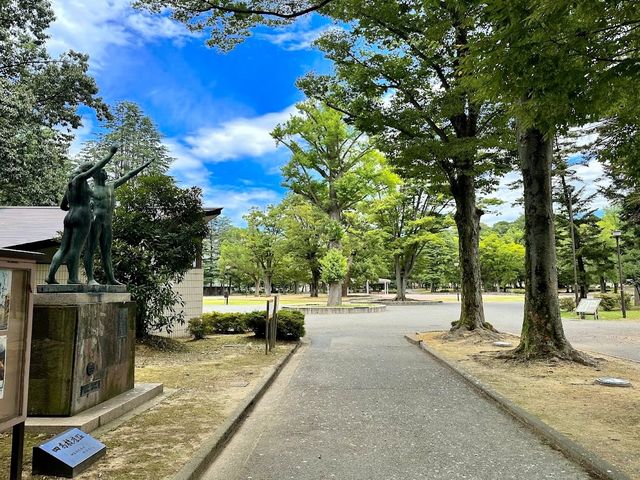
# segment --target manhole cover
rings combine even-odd
[[[602,377],[596,379],[596,383],[602,385],[606,386],[621,387],[631,387],[631,384],[629,380],[611,377]]]
[[[513,346],[512,343],[508,342],[496,341],[498,342],[494,342],[493,345],[499,347],[511,347]]]

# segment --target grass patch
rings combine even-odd
[[[444,341],[440,332],[430,332],[419,335],[427,345],[449,360],[453,361],[482,382],[567,436],[608,461],[633,478],[640,478],[640,457],[637,453],[640,442],[640,411],[637,407],[640,402],[640,364],[594,353],[599,364],[596,368],[565,362],[555,361],[524,363],[509,362],[496,358],[496,352],[503,349],[493,346],[491,342],[470,336],[456,341]],[[595,385],[594,380],[599,377],[618,377],[630,379],[635,388],[614,388]],[[502,339],[517,346],[519,340],[518,336],[503,334]]]
[[[225,420],[263,377],[267,369],[293,348],[293,344],[279,343],[273,355],[264,355],[264,342],[247,335],[217,335],[198,341],[181,339],[165,342],[154,339],[136,346],[135,382],[164,383],[165,388],[178,389],[175,393],[148,410],[109,431],[99,430],[93,435],[108,446],[107,455],[77,479],[142,480],[171,477],[188,461],[202,444]],[[31,448],[51,437],[47,435],[27,435],[25,447],[25,473],[22,479],[31,479]],[[0,434],[0,477],[9,470],[10,434]],[[32,477],[44,480],[49,477]]]
[[[626,319],[622,318],[622,313],[620,310],[614,311],[605,311],[601,310],[598,312],[599,320],[635,320],[640,320],[640,310],[637,306],[632,309],[626,311],[627,317]],[[579,315],[574,312],[561,312],[562,319],[563,318],[580,320]],[[591,315],[586,315],[584,320],[593,320],[595,316]]]

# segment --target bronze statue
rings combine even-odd
[[[80,284],[78,275],[80,256],[91,227],[91,189],[87,182],[88,178],[101,169],[111,160],[119,147],[112,145],[109,155],[104,159],[96,163],[88,162],[78,167],[73,173],[68,184],[68,187],[61,205],[62,210],[68,210],[64,220],[64,230],[61,245],[52,260],[46,282],[50,284],[57,284],[55,275],[61,264],[66,261],[69,274],[68,284]]]
[[[128,173],[122,177],[112,182],[107,182],[107,174],[103,168],[93,171],[94,186],[91,193],[93,208],[93,216],[84,254],[84,263],[87,279],[89,285],[99,285],[94,278],[93,265],[93,257],[97,247],[99,246],[103,268],[109,285],[121,285],[114,276],[111,254],[112,236],[112,220],[115,207],[115,189],[122,185],[135,176],[153,162],[149,161],[140,167]]]

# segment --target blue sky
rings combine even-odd
[[[328,72],[332,66],[309,45],[329,25],[320,17],[306,17],[293,25],[277,31],[261,30],[230,53],[223,54],[204,45],[205,37],[194,34],[167,18],[151,15],[131,9],[129,0],[52,0],[57,19],[50,30],[49,48],[54,54],[73,49],[90,55],[91,72],[99,85],[101,96],[111,105],[123,100],[135,101],[153,119],[166,138],[165,142],[176,159],[170,171],[182,186],[197,185],[203,189],[205,206],[222,206],[236,224],[250,207],[278,203],[284,192],[279,171],[287,159],[287,151],[276,147],[268,132],[287,119],[302,96],[295,86],[296,79],[309,71]],[[510,205],[520,194],[505,187],[517,174],[513,173],[504,180],[496,196],[507,202],[483,218],[488,224],[500,220],[512,220],[521,213]],[[89,111],[84,114],[84,127],[77,131],[72,154],[100,128]],[[588,182],[600,176],[599,166],[593,164],[581,169]]]

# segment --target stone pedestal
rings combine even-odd
[[[45,285],[38,285],[38,292],[34,297],[34,312],[28,406],[28,416],[71,416],[132,389],[134,384],[135,322],[135,306],[124,286]]]

